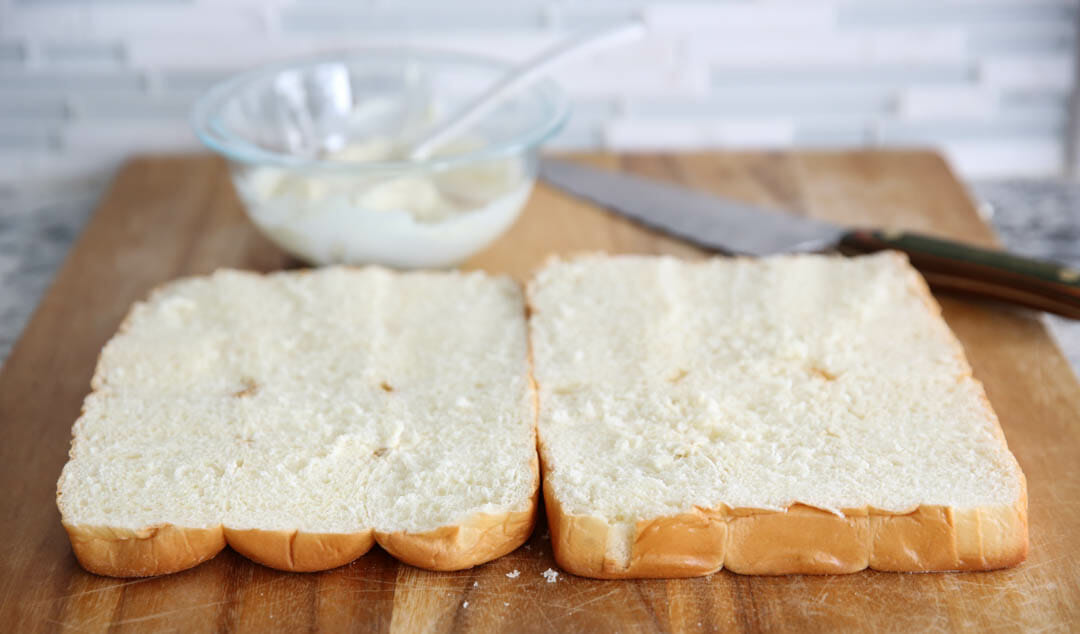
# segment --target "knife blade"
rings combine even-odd
[[[1080,270],[1052,262],[907,232],[879,230],[854,230],[823,221],[773,210],[639,177],[552,158],[541,158],[539,171],[541,179],[567,192],[643,224],[720,253],[760,256],[837,248],[846,253],[867,253],[890,249],[903,251],[934,288],[1021,305],[1080,320]]]
[[[764,256],[779,253],[820,250],[836,245],[848,230],[825,222],[775,211],[664,183],[557,159],[543,158],[540,163],[540,175],[542,179],[576,196],[642,223],[700,245],[726,253]]]

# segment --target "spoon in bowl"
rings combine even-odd
[[[566,39],[557,43],[510,70],[471,102],[412,142],[405,152],[409,159],[417,161],[429,158],[440,146],[463,133],[504,101],[519,93],[541,79],[556,66],[577,57],[606,48],[636,40],[644,35],[646,26],[640,21],[636,20],[616,27],[591,32]]]

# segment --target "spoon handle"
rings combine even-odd
[[[587,33],[558,42],[510,71],[470,103],[435,127],[414,143],[408,154],[411,159],[421,160],[429,157],[434,150],[473,125],[505,100],[515,95],[541,78],[554,66],[584,54],[640,38],[645,32],[645,25],[638,20],[620,26]]]

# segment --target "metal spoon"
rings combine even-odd
[[[427,158],[440,146],[468,129],[505,100],[517,94],[543,77],[555,66],[576,57],[605,48],[638,39],[645,33],[645,26],[639,20],[626,24],[569,38],[551,46],[507,73],[473,101],[411,143],[406,155],[413,160],[422,160]]]

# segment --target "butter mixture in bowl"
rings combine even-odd
[[[546,81],[505,102],[463,137],[449,141],[422,161],[407,158],[411,140],[465,103],[476,90],[505,70],[503,63],[473,57],[408,49],[384,49],[263,69],[234,78],[212,89],[196,106],[194,124],[204,143],[228,158],[234,183],[251,221],[281,247],[312,264],[381,264],[398,268],[448,267],[459,263],[497,239],[517,219],[535,181],[538,145],[559,129],[566,115],[566,103],[556,86]]]

